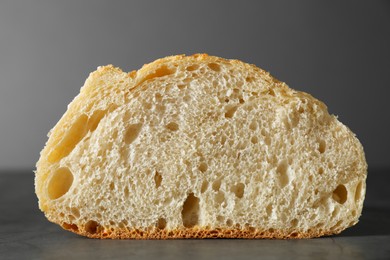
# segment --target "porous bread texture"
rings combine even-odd
[[[301,238],[335,234],[357,223],[362,210],[365,193],[367,167],[362,146],[353,133],[328,112],[325,105],[308,94],[290,89],[287,85],[274,79],[266,72],[254,66],[235,60],[227,60],[202,54],[187,57],[182,55],[163,58],[130,73],[125,73],[111,65],[99,68],[90,75],[80,93],[68,106],[68,110],[49,134],[49,139],[37,164],[35,183],[40,208],[48,219],[75,233],[96,238],[186,238],[190,237],[279,238]]]

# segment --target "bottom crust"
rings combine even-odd
[[[212,229],[196,227],[192,228],[187,228],[172,230],[153,228],[149,230],[133,229],[114,229],[106,230],[98,226],[88,230],[84,228],[80,229],[77,225],[73,224],[63,223],[61,226],[65,229],[73,232],[77,234],[91,238],[110,239],[189,239],[197,239],[220,238],[254,239],[295,239],[312,238],[337,234],[343,230],[333,230],[333,231],[318,229],[320,230],[310,230],[306,232],[301,232],[297,231],[289,232],[274,229],[262,230],[250,227],[241,229],[239,228],[218,228]]]

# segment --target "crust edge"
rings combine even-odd
[[[162,240],[177,239],[210,239],[214,238],[253,239],[303,239],[334,235],[338,234],[345,228],[341,228],[332,231],[319,229],[306,231],[307,232],[292,230],[277,230],[272,229],[262,230],[251,227],[239,228],[202,228],[198,227],[178,229],[168,230],[155,227],[148,229],[137,229],[133,228],[129,229],[114,229],[106,230],[99,226],[98,226],[93,230],[87,230],[84,228],[80,228],[74,224],[64,223],[61,225],[64,229],[85,237],[99,239],[130,239],[141,240],[158,239]]]

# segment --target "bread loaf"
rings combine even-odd
[[[336,234],[357,223],[362,210],[366,187],[367,166],[362,146],[354,134],[333,115],[329,114],[325,105],[308,94],[290,89],[286,84],[275,79],[268,73],[256,67],[237,60],[228,60],[203,54],[190,56],[173,56],[157,60],[136,71],[126,73],[110,65],[99,68],[89,76],[79,94],[70,104],[66,112],[53,129],[37,163],[35,186],[40,208],[48,219],[75,233],[93,238],[133,238],[137,239],[200,238],[307,238]]]

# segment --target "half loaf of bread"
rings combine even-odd
[[[257,67],[238,61],[198,54],[191,56],[173,56],[157,60],[136,71],[126,73],[110,65],[99,68],[89,76],[79,94],[70,104],[67,111],[49,134],[49,138],[37,164],[35,186],[40,208],[48,219],[75,233],[94,238],[247,238],[307,238],[335,234],[357,223],[362,210],[366,187],[367,166],[362,146],[353,133],[334,116],[329,114],[325,105],[308,94],[294,90]]]

